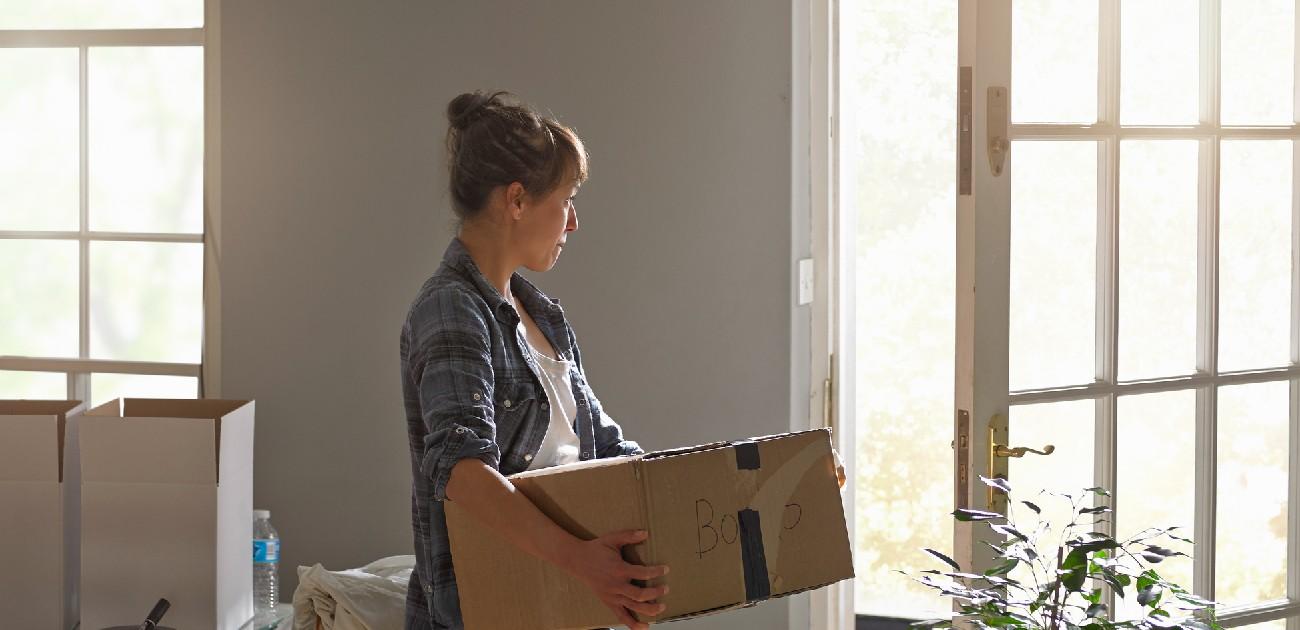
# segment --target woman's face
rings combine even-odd
[[[573,200],[578,191],[579,185],[576,181],[560,185],[543,198],[530,199],[524,206],[516,231],[516,241],[523,257],[523,265],[533,271],[540,272],[550,270],[558,259],[568,234],[579,228]]]

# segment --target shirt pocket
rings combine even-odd
[[[500,471],[504,476],[525,470],[530,463],[533,449],[538,446],[545,432],[549,417],[548,402],[543,391],[530,381],[508,381],[497,384],[494,395],[497,438],[502,456]]]

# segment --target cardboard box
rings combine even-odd
[[[167,626],[199,630],[236,630],[253,615],[251,554],[254,403],[250,401],[202,399],[196,400],[118,399],[77,417],[82,480],[81,503],[81,628],[90,629],[138,623],[161,596],[172,604],[164,620]]]
[[[0,626],[19,628],[55,628],[67,630],[76,625],[75,594],[78,565],[75,552],[76,518],[76,470],[64,471],[69,456],[75,463],[75,444],[67,444],[67,417],[80,411],[78,401],[3,400],[0,404],[0,534],[0,620]]]
[[[592,539],[616,530],[644,529],[649,532],[648,542],[623,548],[628,561],[649,565],[668,564],[671,573],[649,584],[669,583],[671,591],[659,601],[667,606],[663,614],[642,621],[666,621],[748,606],[763,600],[824,586],[853,576],[849,542],[828,430],[823,429],[577,463],[511,475],[512,484],[558,524],[581,539]],[[446,513],[463,618],[469,630],[505,628],[581,629],[619,625],[615,616],[580,582],[552,564],[526,554],[481,524],[453,502],[447,502]]]

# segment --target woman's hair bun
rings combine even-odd
[[[486,206],[494,189],[519,182],[530,195],[545,196],[562,184],[585,181],[587,174],[587,157],[581,141],[574,132],[551,117],[543,115],[510,92],[502,91],[474,91],[461,94],[447,103],[446,112],[449,123],[446,139],[449,185],[453,210],[462,221],[478,215]]]
[[[480,91],[462,93],[449,103],[447,110],[447,116],[451,127],[458,130],[465,129],[489,112],[491,106],[502,104],[501,96],[509,94],[505,92],[487,93]]]

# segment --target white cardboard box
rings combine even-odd
[[[2,400],[0,404],[0,533],[0,626],[19,628],[56,628],[67,630],[75,625],[76,553],[76,491],[75,461],[66,461],[72,470],[65,470],[65,457],[75,460],[75,443],[66,444],[68,417],[80,411],[78,401]]]
[[[98,407],[77,418],[81,468],[81,628],[90,629],[138,623],[159,598],[167,598],[172,606],[163,620],[166,626],[198,630],[236,630],[253,615],[252,580],[252,505],[254,402],[237,400],[119,399]]]

